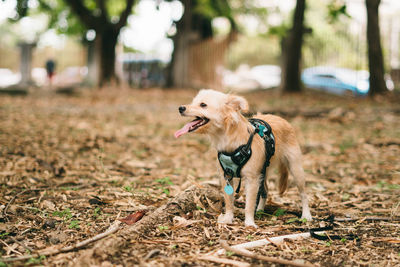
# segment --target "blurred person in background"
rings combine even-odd
[[[52,86],[53,76],[54,78],[56,64],[54,60],[52,59],[48,59],[45,65],[48,79],[50,88]]]

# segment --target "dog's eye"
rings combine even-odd
[[[200,107],[204,108],[207,107],[207,104],[204,103],[200,103]]]

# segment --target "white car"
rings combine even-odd
[[[14,85],[19,83],[21,78],[19,73],[15,73],[10,70],[11,69],[4,68],[0,68],[0,87],[6,87]]]
[[[223,73],[223,82],[224,86],[236,91],[248,91],[258,89],[267,89],[277,87],[280,85],[281,79],[281,70],[279,66],[273,65],[261,65],[255,66],[251,68],[247,65],[241,65],[233,72],[226,69]]]
[[[280,85],[281,79],[281,69],[279,66],[273,65],[260,65],[252,67],[250,71],[251,77],[259,83],[261,89],[265,89],[277,87]]]

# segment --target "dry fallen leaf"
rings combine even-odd
[[[137,213],[131,214],[124,218],[118,220],[125,223],[129,225],[136,223],[138,221],[145,215],[146,211],[138,211]]]

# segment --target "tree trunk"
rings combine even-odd
[[[189,85],[188,77],[189,73],[188,65],[189,57],[189,46],[191,31],[192,18],[193,0],[181,1],[184,6],[184,12],[182,18],[176,23],[177,33],[173,38],[174,48],[171,59],[170,63],[167,69],[167,87],[184,87]]]
[[[293,19],[293,25],[290,31],[288,36],[284,42],[284,52],[285,56],[283,60],[281,84],[281,90],[284,92],[300,92],[302,88],[301,84],[300,73],[301,53],[303,40],[304,26],[303,27],[304,22],[305,4],[305,0],[297,0],[294,14]]]
[[[191,85],[189,78],[189,74],[190,64],[189,60],[190,44],[199,41],[207,39],[213,36],[212,27],[212,19],[200,13],[193,12],[197,6],[201,5],[200,1],[194,0],[181,1],[184,6],[184,13],[181,19],[176,23],[177,31],[176,35],[173,37],[174,49],[172,54],[171,61],[167,69],[167,87],[190,87]]]
[[[126,25],[128,17],[131,13],[135,0],[126,0],[126,6],[119,16],[119,21],[116,23],[111,22],[108,18],[108,14],[104,0],[97,1],[97,7],[96,12],[92,12],[84,3],[86,1],[76,0],[64,0],[71,8],[80,21],[89,29],[93,29],[96,31],[95,48],[95,58],[94,62],[95,64],[99,63],[98,70],[94,72],[99,76],[97,80],[102,87],[107,82],[114,80],[118,81],[115,72],[115,65],[116,51],[115,51],[119,33],[122,27]],[[98,13],[100,10],[100,16],[93,13]]]
[[[99,42],[101,46],[95,51],[100,54],[97,55],[99,59],[100,64],[99,79],[99,85],[104,86],[107,82],[117,81],[117,77],[115,73],[116,47],[119,32],[112,28],[111,29],[107,29],[102,32],[97,34],[96,38],[99,38]]]
[[[386,84],[384,78],[384,64],[381,45],[380,39],[379,16],[379,11],[378,11],[381,0],[366,0],[367,16],[367,32],[368,54],[369,65],[370,79],[370,86],[369,95],[372,96],[377,94],[381,94],[387,91]]]

